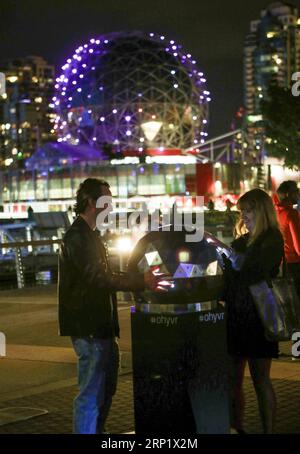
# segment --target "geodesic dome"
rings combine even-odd
[[[205,87],[206,80],[202,72],[197,69],[195,60],[183,51],[181,46],[163,36],[138,32],[115,33],[92,39],[88,43],[78,47],[73,55],[62,68],[63,72],[56,80],[56,94],[52,101],[57,113],[55,127],[58,133],[58,140],[76,144],[88,144],[98,148],[108,147],[116,151],[134,150],[141,153],[148,148],[187,148],[204,142],[207,134],[205,130],[207,124],[209,93]]]

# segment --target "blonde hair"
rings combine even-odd
[[[260,235],[269,229],[276,229],[280,231],[275,209],[271,197],[264,191],[258,188],[256,188],[247,192],[240,197],[237,204],[238,209],[244,209],[253,210],[255,214],[255,223],[253,231],[250,234],[249,244],[253,243]],[[238,237],[248,232],[247,229],[241,216],[235,227],[235,236]]]

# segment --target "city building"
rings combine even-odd
[[[244,48],[244,101],[246,109],[246,124],[248,135],[249,149],[260,163],[263,159],[264,127],[261,109],[261,100],[266,98],[269,84],[273,81],[282,87],[291,88],[293,82],[292,77],[293,73],[300,71],[300,20],[298,10],[295,6],[284,2],[274,2],[261,11],[260,19],[251,21],[250,32],[246,37]]]
[[[0,71],[4,81],[0,98],[0,167],[22,167],[25,161],[41,144],[54,139],[54,131],[53,126],[55,115],[49,106],[54,92],[54,66],[49,65],[42,57],[36,56],[29,56],[24,58],[7,60],[0,63]]]

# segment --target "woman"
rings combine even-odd
[[[227,292],[226,299],[228,310],[227,327],[228,349],[233,361],[231,385],[232,411],[232,426],[240,433],[245,433],[243,429],[244,398],[242,387],[246,363],[248,362],[250,372],[256,392],[264,433],[272,433],[274,427],[276,403],[275,396],[270,377],[271,360],[278,357],[278,343],[266,340],[262,323],[259,317],[249,290],[250,285],[265,280],[269,283],[278,273],[283,254],[283,239],[280,232],[274,207],[271,199],[266,192],[260,189],[253,189],[240,197],[237,205],[240,212],[240,218],[235,228],[236,238],[232,244],[233,253],[232,260],[225,259],[225,274],[227,278]]]

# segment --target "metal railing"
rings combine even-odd
[[[6,242],[0,243],[0,248],[1,254],[5,254],[7,250],[11,251],[12,249],[13,253],[15,262],[15,268],[18,288],[20,289],[25,287],[25,281],[24,274],[25,276],[24,263],[24,256],[22,253],[22,249],[27,248],[32,251],[34,247],[35,248],[45,246],[52,246],[56,244],[59,245],[62,240],[60,239],[54,239],[48,240],[49,239],[45,240],[20,241],[12,242]]]

